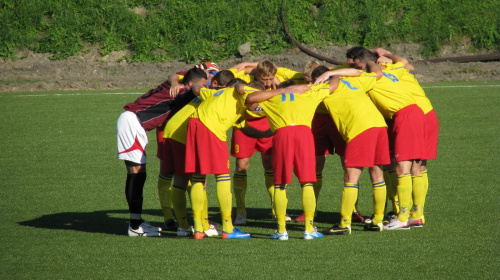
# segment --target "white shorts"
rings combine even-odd
[[[148,140],[146,132],[140,123],[135,113],[125,111],[120,116],[117,122],[116,130],[117,140],[117,159],[125,160],[140,164],[146,164],[146,147]]]

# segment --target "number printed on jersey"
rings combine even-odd
[[[393,82],[399,82],[399,80],[395,75],[388,73],[383,72],[383,76],[389,79]]]
[[[294,93],[285,93],[281,94],[281,101],[284,102],[288,100],[289,101],[295,101]],[[288,96],[290,97],[287,97]]]

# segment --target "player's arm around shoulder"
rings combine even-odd
[[[245,101],[245,104],[250,104],[263,102],[270,99],[275,96],[280,94],[287,93],[295,93],[300,94],[305,92],[306,91],[310,90],[310,86],[302,84],[300,85],[294,85],[284,88],[280,88],[273,90],[267,90],[254,92],[248,95]]]

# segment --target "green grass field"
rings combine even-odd
[[[293,222],[288,225],[290,240],[283,242],[268,240],[275,228],[270,212],[259,155],[252,157],[247,196],[249,224],[241,228],[253,234],[251,240],[235,240],[178,238],[171,232],[160,238],[131,238],[127,236],[128,214],[124,193],[125,169],[123,163],[115,158],[115,124],[124,104],[135,99],[138,93],[98,92],[62,92],[6,93],[0,95],[0,148],[0,212],[2,219],[0,230],[0,273],[2,279],[179,279],[183,278],[220,279],[437,279],[497,279],[497,264],[500,259],[499,228],[499,126],[500,82],[423,84],[437,112],[441,125],[438,159],[429,163],[430,186],[426,206],[426,226],[405,231],[364,232],[361,225],[354,225],[351,236],[327,236],[321,240],[302,241],[303,225]],[[323,176],[324,186],[319,199],[317,226],[322,230],[338,220],[342,177],[338,156],[329,156]],[[144,217],[159,226],[162,221],[156,186],[158,164],[154,134],[150,133],[148,173],[144,197]],[[369,178],[366,171],[361,180],[359,210],[366,215],[371,215],[372,202]],[[289,215],[296,216],[301,213],[299,185],[295,183],[289,187]],[[210,218],[220,222],[213,178],[209,177]]]

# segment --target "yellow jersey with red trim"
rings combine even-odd
[[[227,130],[243,115],[247,108],[245,105],[245,100],[248,93],[241,94],[233,87],[222,89],[221,90],[207,89],[200,89],[200,97],[202,101],[197,110],[198,117],[202,123],[222,141],[227,141]]]
[[[196,113],[196,110],[202,101],[200,97],[197,97],[190,102],[181,109],[173,116],[167,122],[163,134],[163,138],[169,138],[186,145],[188,123],[190,118]]]
[[[328,110],[341,135],[346,142],[350,142],[354,138],[368,129],[375,127],[387,127],[384,118],[366,94],[368,90],[372,89],[376,82],[376,74],[371,75],[365,75],[361,77],[342,77],[339,82],[339,85],[331,95],[325,98],[323,102]]]
[[[260,104],[267,116],[271,129],[273,132],[282,127],[291,126],[304,125],[310,127],[317,107],[330,93],[330,86],[328,82],[316,85],[311,85],[311,89],[301,94],[293,93],[285,93],[277,95],[261,103]]]
[[[402,77],[407,71],[402,63],[398,61],[398,63],[386,65],[386,68],[382,70],[383,76],[379,79],[377,81],[372,89],[368,91],[368,95],[380,112],[381,112],[385,119],[392,119],[394,114],[403,108],[416,103],[416,102],[412,95],[405,87],[405,84],[401,81]]]

